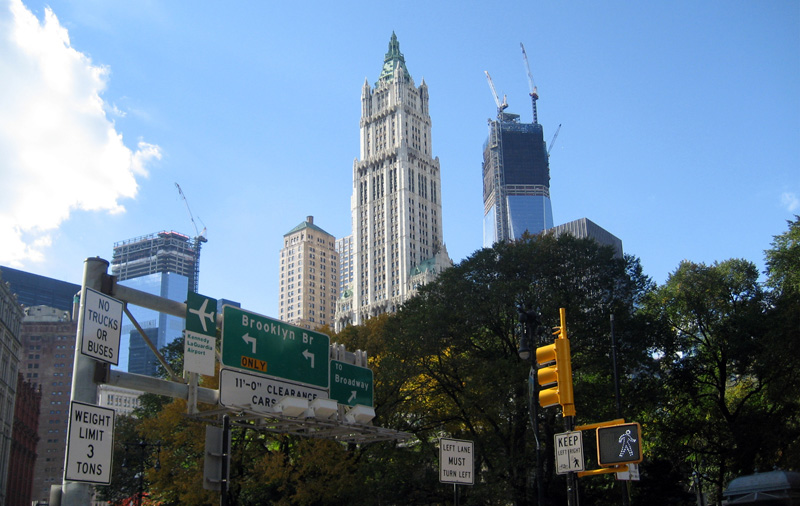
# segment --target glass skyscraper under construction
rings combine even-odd
[[[543,127],[537,122],[527,124],[519,122],[519,115],[507,113],[500,110],[497,119],[489,121],[489,134],[484,146],[483,177],[483,190],[484,212],[483,229],[484,247],[490,247],[497,242],[519,239],[525,232],[536,234],[553,227],[553,220],[549,188],[550,175],[548,154],[543,136]]]

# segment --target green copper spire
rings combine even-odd
[[[396,35],[393,31],[389,46],[389,50],[385,55],[384,64],[378,81],[393,81],[395,68],[397,67],[398,62],[406,75],[410,76],[406,67],[404,57],[399,48],[399,44]]]

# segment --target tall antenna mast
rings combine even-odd
[[[520,43],[521,48],[524,62],[528,78],[529,83],[530,95],[532,100],[533,120],[533,124],[538,124],[537,104],[538,96],[538,92],[531,72],[527,55],[523,44]]]

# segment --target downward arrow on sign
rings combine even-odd
[[[314,365],[315,355],[307,350],[305,350],[302,354],[306,359],[310,359],[311,363],[311,368],[314,368]]]
[[[246,344],[247,343],[251,345],[252,349],[252,353],[255,354],[256,352],[256,341],[257,341],[255,337],[252,337],[247,333],[243,336],[242,337]]]

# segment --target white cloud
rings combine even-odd
[[[781,196],[781,204],[790,212],[794,212],[800,209],[800,200],[795,193],[789,192],[784,192]]]
[[[108,78],[108,68],[93,64],[90,58],[71,47],[68,33],[48,7],[42,23],[18,0],[0,0],[0,84],[0,206],[0,263],[18,265],[24,260],[41,261],[51,242],[51,235],[75,209],[115,213],[125,211],[119,200],[135,197],[138,189],[137,176],[146,176],[148,163],[161,157],[160,147],[140,141],[135,152],[129,149],[105,112],[117,109],[105,103],[101,97]]]

